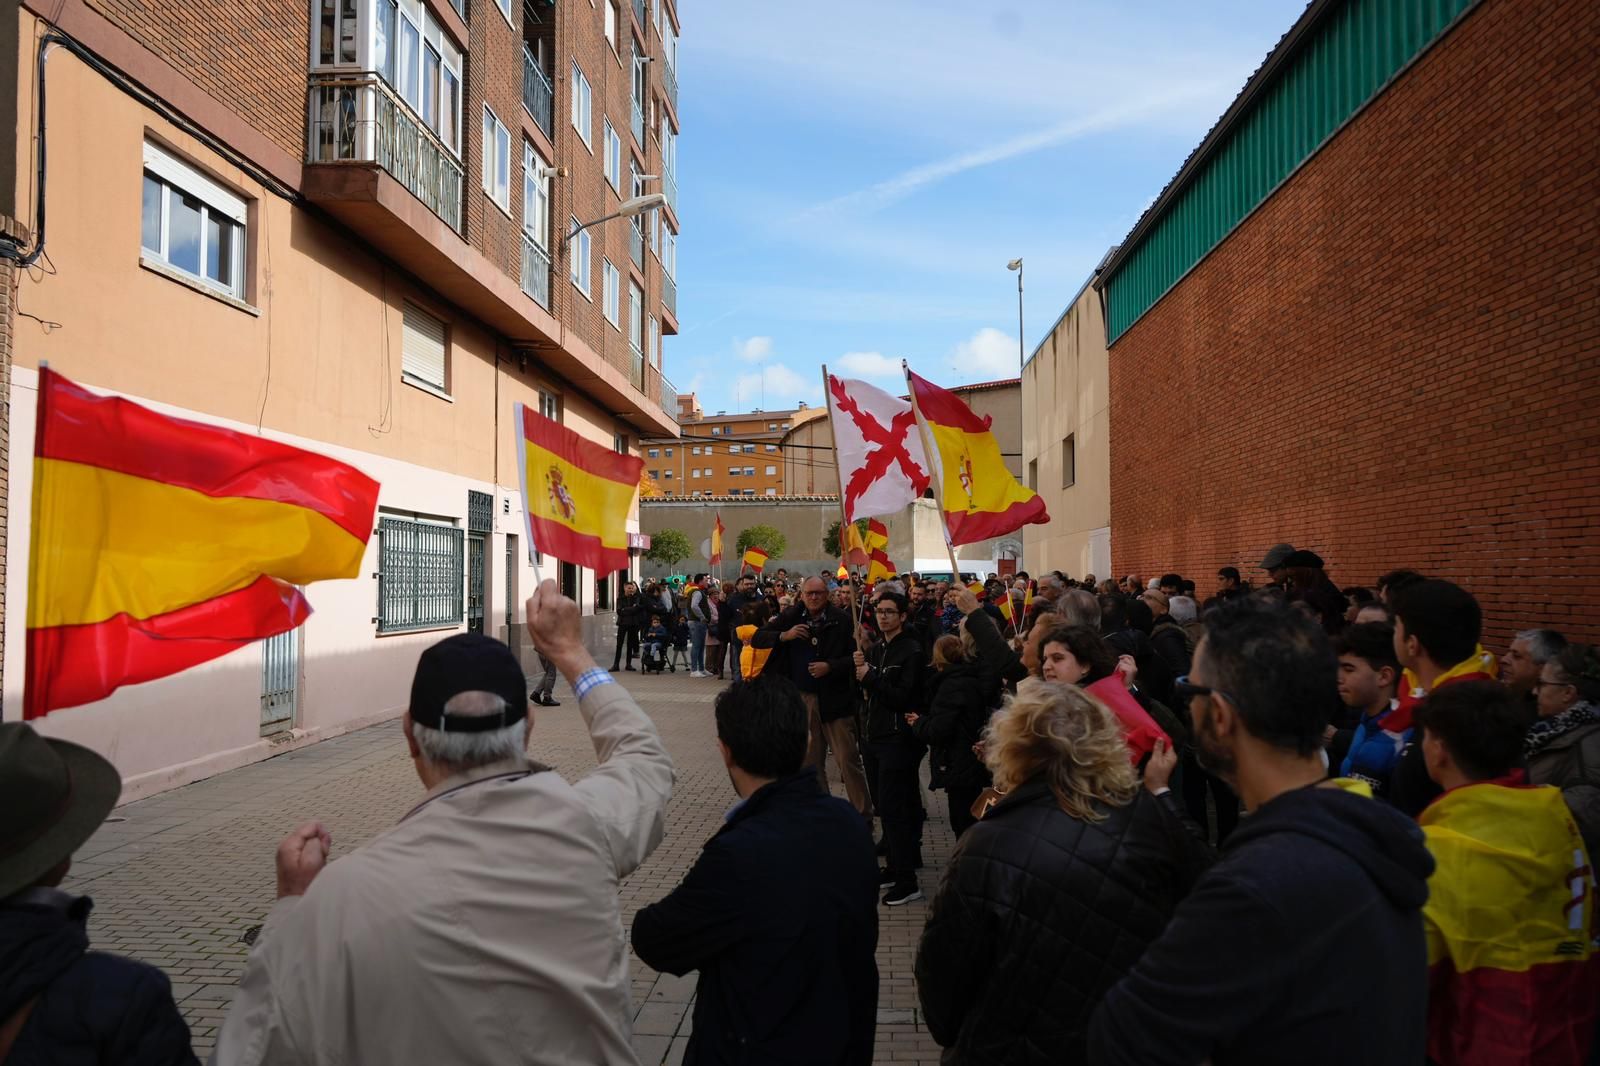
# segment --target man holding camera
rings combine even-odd
[[[856,645],[848,612],[829,605],[826,583],[819,577],[810,577],[802,585],[799,603],[782,611],[752,638],[753,646],[774,648],[773,659],[766,667],[790,679],[800,691],[808,712],[810,735],[805,765],[814,767],[824,793],[828,790],[825,763],[825,745],[831,748],[851,805],[870,822],[872,806],[857,740],[851,679]]]

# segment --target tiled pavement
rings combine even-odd
[[[396,723],[388,722],[123,807],[77,854],[66,889],[91,894],[96,903],[89,930],[95,947],[147,960],[168,972],[202,1058],[210,1051],[249,950],[241,938],[262,920],[274,896],[273,853],[280,837],[303,820],[320,817],[333,833],[335,859],[393,823],[413,805],[421,792]],[[676,886],[734,798],[714,743],[710,702],[720,683],[670,674],[661,677],[624,673],[621,678],[657,724],[679,771],[663,844],[622,886],[623,920],[629,926],[634,912]],[[938,1048],[921,1025],[911,964],[928,905],[880,908],[878,1063],[938,1063]],[[631,958],[635,1045],[646,1066],[679,1062],[687,1042],[695,978],[658,974]],[[572,779],[593,768],[593,750],[565,683],[556,690],[563,707],[539,710],[530,751]],[[930,816],[925,828],[923,889],[930,896],[953,845],[941,794],[926,794]]]

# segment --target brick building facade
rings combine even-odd
[[[705,497],[716,496],[782,496],[797,489],[787,489],[783,442],[793,427],[817,418],[819,411],[804,404],[789,410],[705,414],[700,408],[695,393],[679,396],[680,435],[643,440],[647,471],[663,496]],[[831,462],[831,454],[818,461]]]
[[[1209,593],[1218,566],[1233,564],[1254,575],[1265,547],[1282,540],[1320,552],[1340,585],[1369,584],[1384,570],[1404,566],[1457,581],[1479,596],[1496,651],[1516,628],[1547,624],[1585,641],[1599,640],[1600,559],[1593,530],[1600,526],[1600,196],[1600,82],[1593,62],[1600,45],[1600,7],[1586,0],[1470,1],[1323,141],[1313,138],[1277,184],[1212,246],[1196,241],[1164,279],[1127,270],[1198,185],[1242,172],[1205,173],[1207,153],[1218,159],[1268,88],[1306,54],[1320,64],[1329,34],[1367,16],[1358,2],[1313,4],[1226,117],[1150,211],[1101,274],[1110,305],[1111,517],[1116,572],[1182,571]],[[1298,81],[1303,114],[1340,105],[1319,95],[1318,67]],[[1394,30],[1413,32],[1432,5],[1387,3],[1406,20]],[[1198,212],[1174,236],[1203,232]],[[1222,202],[1249,182],[1222,183]],[[1391,43],[1381,24],[1367,39]]]

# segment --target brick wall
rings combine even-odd
[[[462,115],[466,188],[466,239],[509,276],[521,279],[521,231],[523,211],[522,96],[521,3],[512,5],[513,27],[502,15],[494,0],[479,0],[469,8],[470,53],[467,59],[467,86]],[[483,189],[483,110],[486,103],[511,133],[511,173],[508,217]]]
[[[1593,135],[1600,94],[1592,60],[1600,40],[1600,8],[1587,0],[1487,0],[1312,160],[1114,345],[1110,359],[1112,538],[1117,573],[1181,570],[1209,592],[1221,564],[1254,570],[1266,546],[1283,539],[1320,552],[1340,585],[1368,583],[1388,567],[1409,566],[1462,583],[1479,596],[1497,649],[1515,628],[1546,623],[1584,640],[1600,640],[1600,397],[1600,140]]]

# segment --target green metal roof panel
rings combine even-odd
[[[1246,85],[1237,100],[1126,239],[1105,272],[1108,341],[1115,341],[1384,87],[1479,0],[1328,0],[1314,3]]]

